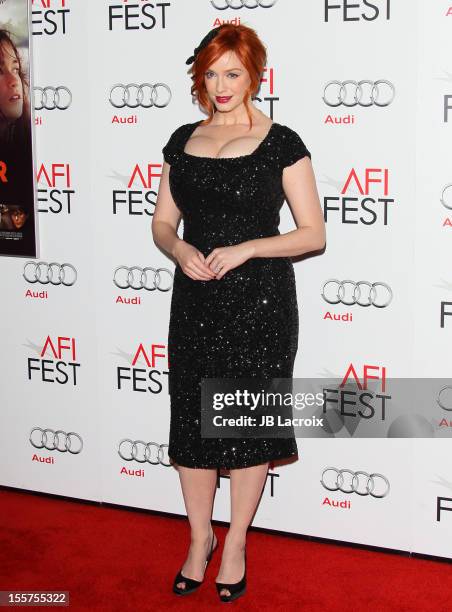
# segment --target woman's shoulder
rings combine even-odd
[[[297,140],[302,138],[301,137],[299,130],[286,124],[277,123],[279,130],[280,135],[284,140],[293,141]]]
[[[306,156],[311,158],[311,154],[307,147],[298,130],[285,124],[277,123],[277,141],[279,153],[283,163],[283,167],[291,165],[296,161]]]
[[[168,141],[175,140],[179,138],[184,136],[194,125],[198,123],[196,120],[195,122],[185,123],[177,127],[171,132],[170,133]]]
[[[187,136],[190,132],[196,122],[188,123],[180,125],[171,132],[168,138],[166,143],[162,149],[165,161],[170,164],[175,161],[176,157],[180,152],[180,148],[184,145]]]
[[[194,125],[191,123],[184,123],[181,125],[169,132],[168,140],[168,144],[175,141],[183,135],[187,130],[190,125]]]

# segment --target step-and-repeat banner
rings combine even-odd
[[[2,257],[1,340],[0,483],[4,485],[179,514],[185,513],[178,475],[168,461],[169,402],[167,337],[174,264],[152,241],[151,224],[163,161],[161,149],[177,126],[204,117],[190,95],[191,82],[185,61],[207,31],[225,21],[254,27],[268,48],[268,63],[254,104],[271,118],[297,131],[311,152],[327,229],[326,252],[295,261],[300,317],[300,335],[295,377],[370,379],[383,388],[387,378],[449,377],[452,322],[452,279],[449,265],[452,224],[452,168],[450,150],[452,115],[451,1],[391,0],[213,0],[121,1],[33,0],[31,10],[33,41],[33,100],[36,144],[36,190],[40,240],[38,258]],[[299,462],[270,468],[254,526],[452,558],[452,480],[449,431],[452,426],[452,389],[438,386],[432,418],[418,424],[423,437],[411,437],[400,422],[389,428],[387,438],[365,439],[352,436],[358,413],[343,417],[348,436],[337,429],[320,438],[298,439]],[[219,473],[214,519],[229,520],[229,474]],[[288,205],[281,211],[281,233],[296,227]],[[377,409],[371,417],[380,421],[390,416]]]

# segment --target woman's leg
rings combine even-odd
[[[255,513],[265,482],[269,464],[267,463],[255,466],[230,470],[231,510],[231,516],[230,527],[226,536],[221,565],[216,581],[224,583],[236,583],[242,578],[244,571],[244,552],[246,541],[246,533]],[[226,589],[222,589],[221,594],[226,596],[231,593]]]
[[[217,468],[211,469],[190,468],[182,466],[177,466],[187,514],[191,529],[191,542],[188,556],[182,568],[182,575],[195,580],[202,580],[204,575],[205,563],[212,537],[211,520],[214,496],[217,479]],[[185,583],[181,582],[176,585],[181,589],[185,588]],[[216,537],[212,545],[216,546]]]

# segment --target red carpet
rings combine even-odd
[[[179,598],[171,592],[172,579],[183,561],[187,550],[189,535],[187,519],[159,517],[145,512],[137,512],[16,491],[0,489],[0,590],[65,590],[70,592],[70,610],[134,612],[170,610],[196,611],[229,607],[218,600],[213,581],[219,566],[221,553],[217,549],[206,575],[206,581],[197,593]],[[449,563],[317,542],[283,536],[277,536],[250,530],[247,539],[248,589],[244,596],[228,606],[243,610],[328,611],[406,611],[421,610],[450,611],[452,606],[452,568]],[[215,529],[221,546],[227,529],[217,525]]]

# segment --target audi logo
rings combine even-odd
[[[135,108],[140,107],[145,108],[149,108],[153,106],[160,108],[166,107],[169,103],[172,96],[170,88],[165,83],[158,83],[154,84],[146,83],[140,85],[132,83],[127,85],[121,84],[115,84],[111,89],[109,99],[111,104],[116,108],[124,108],[122,107]],[[160,92],[159,94],[158,88],[166,90],[167,94]]]
[[[452,411],[452,386],[446,385],[440,390],[438,394],[437,401],[438,405],[443,409],[447,411]],[[449,404],[450,405],[446,405],[446,403]],[[447,403],[447,399],[449,400]],[[446,392],[449,391],[449,393]]]
[[[75,268],[72,264],[66,263],[60,264],[56,262],[43,262],[27,261],[24,266],[23,276],[26,281],[30,283],[35,283],[59,285],[71,286],[74,285],[77,279],[77,272]]]
[[[382,498],[389,494],[390,487],[388,479],[384,475],[377,473],[369,474],[363,471],[358,471],[354,472],[348,469],[339,470],[334,467],[328,467],[323,470],[320,482],[324,488],[330,491],[335,491],[339,490],[344,493],[356,493],[362,496],[370,495],[376,498]],[[380,493],[375,491],[375,488],[380,489]],[[331,473],[327,478],[326,475],[329,471]]]
[[[330,81],[325,85],[322,99],[329,107],[337,107],[341,105],[348,107],[352,107],[358,105],[365,107],[374,105],[382,107],[387,106],[394,100],[395,94],[395,86],[389,81],[381,79],[376,81],[364,80],[357,82],[353,80],[337,81],[336,80]],[[385,100],[381,99],[385,94]]]
[[[277,0],[269,0],[265,1],[259,0],[224,0],[222,4],[220,4],[214,0],[210,0],[213,7],[219,10],[226,10],[227,8],[236,9],[247,8],[252,9],[260,7],[263,8],[271,8],[275,4]]]
[[[393,293],[390,287],[385,282],[377,282],[371,283],[367,281],[361,281],[355,282],[351,280],[340,281],[335,279],[329,279],[324,283],[321,295],[325,301],[331,304],[336,304],[340,303],[350,306],[355,304],[366,307],[372,305],[378,308],[386,308],[392,300]],[[326,294],[326,287],[331,284],[333,287],[336,285],[335,289],[332,289],[333,296],[328,297]],[[346,285],[352,286],[353,290],[350,296],[346,297]],[[368,288],[368,291],[362,291],[362,287]],[[382,287],[381,291],[377,292],[377,287]]]
[[[156,269],[149,267],[142,268],[137,266],[133,266],[129,268],[125,266],[120,266],[115,269],[114,274],[113,281],[116,286],[121,289],[131,288],[136,290],[145,289],[148,291],[153,291],[157,289],[163,292],[169,291],[172,286],[173,273],[169,269],[163,268]],[[161,272],[166,272],[170,278],[169,283],[168,287],[161,287],[162,277]],[[152,271],[152,275],[148,274]]]
[[[33,447],[40,449],[45,448],[48,450],[56,450],[60,452],[69,452],[73,454],[77,454],[80,453],[83,447],[83,442],[81,436],[74,432],[67,433],[61,430],[54,431],[54,430],[48,428],[44,429],[36,427],[31,430],[29,440]],[[72,440],[78,440],[77,448],[72,448]],[[41,432],[35,434],[34,432]]]
[[[59,86],[55,87],[49,86],[42,88],[37,86],[33,88],[34,96],[34,109],[39,111],[43,109],[50,110],[58,109],[59,110],[66,110],[72,104],[72,93],[66,86]]]
[[[151,442],[147,443],[141,440],[133,441],[130,439],[122,439],[119,445],[118,453],[123,460],[128,461],[136,460],[139,463],[149,463],[153,465],[157,465],[159,464],[167,467],[171,466],[167,452],[168,444],[159,444],[155,442]],[[123,451],[121,447],[126,445]]]
[[[452,202],[447,203],[446,198],[446,191],[451,188],[452,188],[452,183],[451,183],[447,185],[446,185],[442,191],[441,197],[440,200],[442,205],[446,208],[452,210]]]

